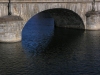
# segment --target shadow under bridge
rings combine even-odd
[[[54,23],[55,27],[63,27],[70,28],[83,29],[85,28],[82,18],[76,13],[71,10],[59,8],[54,8],[56,9],[50,9],[43,11],[42,12],[42,13],[46,13],[47,15],[47,12],[50,16],[51,14],[51,16],[54,20]],[[46,17],[46,16],[45,15],[45,17]]]

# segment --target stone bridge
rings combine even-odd
[[[37,14],[41,12],[51,10],[48,12],[51,12],[51,14],[54,18],[55,19],[56,19],[54,14],[53,16],[53,14],[58,12],[52,12],[52,10],[55,10],[62,9],[63,13],[64,14],[68,13],[67,14],[69,13],[65,12],[65,8],[68,12],[68,9],[70,14],[71,12],[75,14],[80,17],[80,18],[82,21],[84,25],[85,26],[80,26],[82,25],[78,26],[76,24],[76,28],[75,25],[69,26],[70,25],[66,26],[67,25],[63,26],[58,25],[56,26],[63,27],[69,27],[81,29],[88,29],[88,27],[86,21],[87,21],[86,18],[86,14],[87,12],[92,10],[92,4],[93,0],[11,0],[11,9],[12,15],[16,15],[21,17],[23,20],[23,24],[20,26],[19,24],[19,35],[21,35],[21,32],[24,26],[30,18]],[[0,0],[0,15],[1,17],[4,16],[8,15],[8,0]],[[96,0],[95,6],[95,10],[98,11],[100,11],[100,0]],[[5,30],[1,30],[0,31],[2,31],[2,32],[7,30],[8,27],[6,27]],[[5,37],[3,35],[1,36],[1,33],[0,36],[0,37]],[[55,20],[57,21],[59,19]],[[58,21],[57,25],[59,23]],[[65,17],[67,17],[66,15]],[[72,15],[71,17],[73,17]],[[0,28],[2,28],[1,26]],[[10,35],[9,33],[8,35]],[[21,38],[20,36],[19,38]],[[18,29],[18,26],[17,27]],[[13,27],[12,28],[13,30]]]

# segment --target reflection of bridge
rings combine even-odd
[[[82,26],[76,27],[79,28],[85,27],[82,29],[88,29],[88,27],[86,23],[86,18],[85,14],[89,11],[92,10],[92,1],[94,0],[11,0],[12,4],[11,2],[11,7],[12,15],[16,15],[21,16],[24,20],[23,25],[25,25],[25,24],[30,18],[38,13],[49,9],[60,8],[67,9],[72,11],[79,16],[80,16],[81,20],[82,19],[84,26],[80,27]],[[7,6],[8,0],[0,0],[0,16],[4,16],[8,14],[8,8]],[[97,10],[100,11],[100,0],[96,0],[95,8],[96,10],[97,12]],[[64,14],[67,12],[63,13]],[[65,25],[64,27],[66,27]]]

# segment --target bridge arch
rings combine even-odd
[[[31,18],[36,17],[34,16],[41,14],[39,13],[44,13],[44,16],[41,17],[47,18],[50,17],[54,19],[55,25],[55,26],[60,27],[73,28],[81,29],[85,29],[84,22],[80,15],[73,11],[68,9],[62,8],[51,8],[53,9],[48,9],[38,12],[32,16],[27,22],[30,20],[31,20]],[[48,14],[50,16],[45,16],[45,14]],[[26,22],[26,24],[27,24],[27,23]]]

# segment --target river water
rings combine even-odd
[[[35,19],[33,18],[27,23],[23,29],[22,34],[22,41],[17,43],[0,43],[0,75],[99,75],[100,73],[100,31],[88,31],[72,29],[60,28],[54,28],[54,24],[53,26],[54,20],[51,18],[46,18],[39,19],[39,18],[35,16]]]

